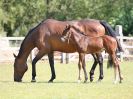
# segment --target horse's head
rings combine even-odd
[[[16,55],[13,56],[15,56],[14,69],[14,81],[19,82],[23,81],[22,80],[22,78],[24,74],[27,70],[28,68],[27,64],[22,61],[24,60],[20,60]]]

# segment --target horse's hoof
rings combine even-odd
[[[87,83],[87,80],[85,80],[84,83]]]
[[[82,81],[80,80],[76,81],[79,83]]]
[[[93,79],[90,79],[90,82],[93,82]]]
[[[102,81],[102,79],[98,79],[97,83],[98,81],[98,83]]]
[[[99,80],[101,81],[104,77],[103,75],[101,76],[100,74]]]
[[[93,82],[93,78],[90,78],[90,82]]]
[[[90,77],[90,82],[93,82],[94,76],[92,74]]]
[[[49,83],[53,83],[53,79],[51,79],[47,82]]]
[[[48,83],[53,83],[53,80],[49,80]]]
[[[114,84],[117,84],[117,81],[115,79]]]
[[[34,79],[32,79],[31,82],[36,82],[36,80]]]
[[[86,83],[88,79],[88,77],[86,77],[84,81],[84,83]]]
[[[119,83],[122,83],[123,77],[121,77]]]
[[[122,80],[120,80],[119,83],[122,83]]]

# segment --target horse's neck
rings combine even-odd
[[[72,39],[74,39],[75,43],[77,43],[81,40],[81,36],[79,34],[75,33],[72,34]]]
[[[22,61],[26,62],[29,55],[31,51],[34,47],[32,43],[33,43],[31,40],[31,39],[26,38],[22,43],[17,57],[21,60],[24,60]]]
[[[72,34],[72,36],[74,40],[74,41],[78,47],[82,48],[83,43],[82,45],[82,43],[85,41],[86,37],[80,34],[76,33],[74,34]]]

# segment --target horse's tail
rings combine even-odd
[[[113,61],[111,57],[109,56],[108,55],[107,67],[108,68],[112,68],[113,66]]]
[[[120,52],[124,52],[123,51],[122,47],[119,41],[116,37],[116,33],[106,21],[101,20],[100,23],[104,26],[105,30],[109,33],[108,34],[116,39],[118,45],[118,49]]]

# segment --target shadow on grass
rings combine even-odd
[[[35,82],[21,82],[24,83],[34,83],[32,84],[37,83],[42,83],[51,84],[55,84],[68,83],[78,83],[76,82],[72,82],[62,81],[54,82],[42,81],[39,81]]]
[[[34,83],[32,84],[37,83],[43,83],[54,84],[67,83],[78,83],[76,82],[66,82],[64,81],[52,82],[49,83],[48,81],[41,81],[33,82],[27,81],[17,82],[6,80],[8,81],[4,80],[0,80],[0,83]]]
[[[50,83],[47,81],[41,81],[33,82],[27,81],[17,82],[7,80],[7,81],[2,80],[4,81],[0,80],[0,83],[24,83],[22,84],[27,83],[31,84],[29,83],[33,84],[37,84],[41,83],[44,84],[42,83],[47,84],[91,84],[102,83],[100,82],[89,82],[89,81],[85,83],[83,82],[79,82],[81,83],[74,81],[60,81],[50,82]]]
[[[57,83],[55,84],[60,83],[78,83],[76,82],[66,82],[64,81],[52,82],[49,83],[48,81],[40,81],[34,82],[26,81],[18,82],[10,81],[6,81],[2,80],[4,81],[0,80],[0,83],[34,83],[32,84],[37,83],[45,83],[52,84]]]

